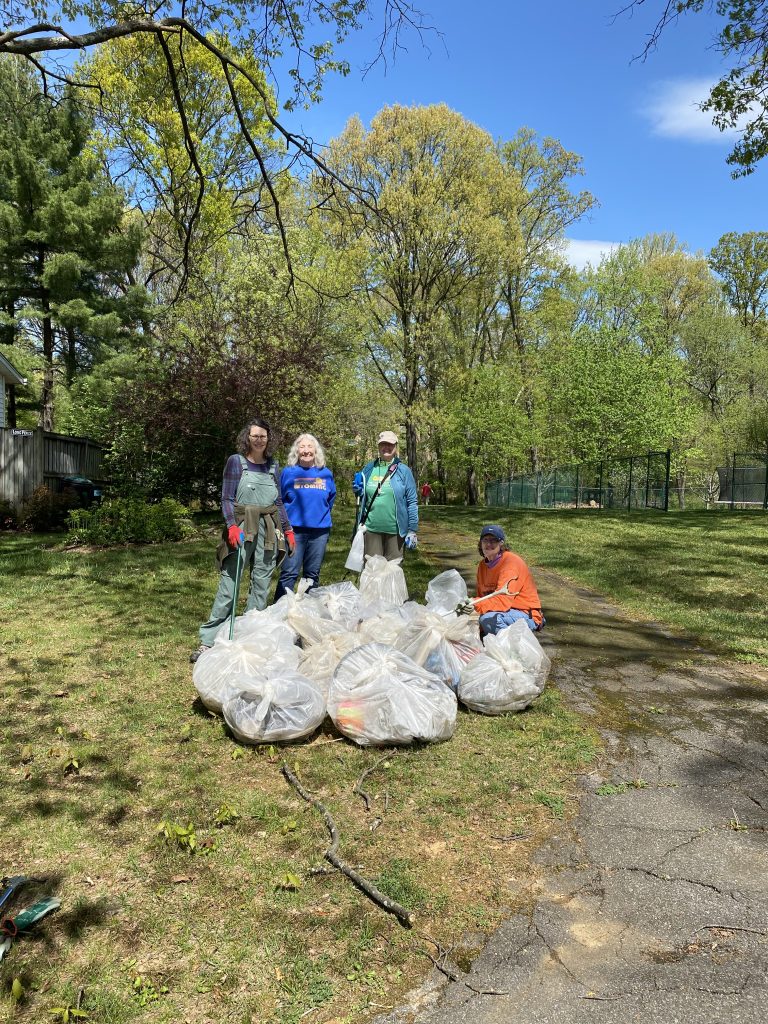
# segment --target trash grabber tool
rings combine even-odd
[[[514,577],[506,582],[504,586],[489,594],[477,597],[473,599],[468,598],[467,601],[460,603],[455,610],[455,614],[470,614],[478,604],[488,599],[496,596],[507,595],[514,597],[518,595],[521,591],[510,591],[510,584],[519,577]]]
[[[234,585],[234,591],[230,616],[229,633],[229,640],[233,639],[236,614],[237,610],[238,598],[244,560],[244,542],[238,545],[237,552],[237,560]]]

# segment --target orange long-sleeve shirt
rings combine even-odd
[[[476,604],[476,609],[480,615],[489,612],[504,612],[513,609],[525,611],[539,626],[543,620],[539,596],[534,582],[527,565],[519,555],[509,551],[505,551],[496,565],[490,569],[484,559],[477,567],[477,596],[481,597],[486,594],[490,594],[509,583],[509,595],[498,595]]]

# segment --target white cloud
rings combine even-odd
[[[652,91],[652,95],[642,109],[642,114],[650,121],[653,134],[664,137],[696,142],[730,142],[739,129],[728,129],[722,132],[712,124],[712,113],[700,110],[700,106],[709,96],[712,84],[708,79],[699,78],[660,82]]]
[[[622,244],[614,241],[590,240],[582,240],[566,239],[565,257],[570,264],[580,271],[590,264],[595,267],[600,263],[603,257],[607,256]]]

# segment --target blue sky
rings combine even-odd
[[[711,42],[720,19],[707,13],[693,15],[668,28],[655,51],[644,61],[635,60],[663,2],[650,0],[633,15],[612,16],[623,6],[622,0],[421,0],[419,7],[443,35],[426,34],[423,46],[413,33],[403,40],[407,46],[387,68],[379,64],[363,80],[360,70],[375,52],[379,22],[371,22],[341,49],[354,68],[349,77],[329,79],[321,105],[285,118],[322,143],[340,132],[351,115],[358,114],[366,125],[383,105],[445,103],[499,138],[511,138],[522,125],[556,138],[583,157],[585,174],[576,187],[590,189],[601,205],[589,218],[570,229],[572,261],[598,260],[600,251],[652,232],[672,232],[693,251],[710,249],[726,231],[765,230],[767,161],[749,178],[733,180],[725,160],[731,144],[695,106],[724,67]]]

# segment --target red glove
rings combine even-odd
[[[235,549],[244,542],[244,534],[239,525],[233,525],[228,528],[228,543],[231,548]]]
[[[288,552],[291,557],[294,554],[295,548],[295,535],[293,529],[287,529],[284,534],[288,549]]]

